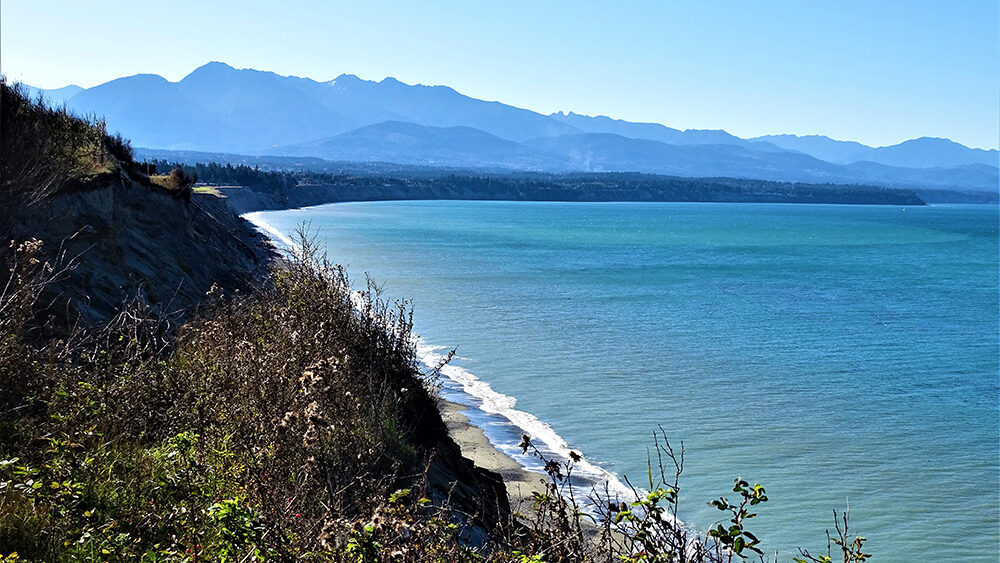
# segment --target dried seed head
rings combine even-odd
[[[321,413],[321,409],[316,401],[311,401],[306,407],[304,413],[307,418],[312,419],[319,417]]]
[[[302,441],[304,447],[311,447],[317,443],[319,435],[318,429],[314,426],[309,426],[303,436],[303,443]]]
[[[518,447],[522,449],[522,454],[526,454],[527,450],[531,445],[531,437],[527,434],[522,434],[520,444],[519,442]]]
[[[298,420],[299,416],[297,412],[293,411],[289,411],[285,413],[279,426],[283,428],[286,428],[295,424]]]

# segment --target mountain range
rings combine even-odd
[[[641,123],[561,112],[547,115],[497,102],[474,99],[445,86],[409,85],[392,78],[371,82],[346,73],[326,82],[250,69],[239,69],[214,61],[196,69],[177,83],[149,73],[126,77],[85,89],[75,86],[34,92],[79,114],[103,114],[111,131],[119,131],[139,147],[277,156],[307,156],[339,161],[392,163],[503,170],[568,171],[632,171],[688,176],[723,176],[789,181],[871,184],[965,191],[996,191],[1000,181],[997,150],[973,149],[946,139],[921,138],[882,148],[820,136],[773,135],[744,139],[720,130],[679,130],[655,123]]]

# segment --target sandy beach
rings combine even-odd
[[[510,499],[511,509],[515,512],[526,513],[530,511],[532,492],[544,493],[546,476],[526,469],[491,444],[481,428],[472,425],[462,411],[469,409],[464,405],[448,401],[441,401],[441,413],[452,437],[460,447],[464,456],[472,460],[477,466],[499,473],[503,478]]]
[[[512,510],[515,514],[531,515],[532,492],[545,493],[546,476],[523,468],[514,460],[493,446],[480,428],[471,424],[461,412],[469,408],[464,405],[448,401],[443,401],[440,405],[442,416],[448,427],[450,435],[460,447],[464,456],[472,460],[477,466],[497,472],[503,477]],[[581,523],[586,537],[597,541],[602,529],[592,521],[584,517]],[[616,533],[615,537],[621,540],[621,536]],[[527,522],[530,518],[522,520]]]

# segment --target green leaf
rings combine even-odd
[[[389,500],[389,504],[396,504],[406,497],[411,493],[411,489],[405,488],[407,489],[401,489],[396,491],[390,495]]]

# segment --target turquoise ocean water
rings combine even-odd
[[[345,264],[359,286],[366,271],[393,297],[412,299],[422,352],[429,357],[457,348],[444,393],[471,406],[470,415],[500,447],[510,452],[522,428],[545,441],[549,451],[581,450],[597,474],[604,470],[644,484],[652,431],[660,424],[677,445],[682,439],[687,450],[679,516],[702,531],[723,515],[705,502],[730,492],[735,475],[766,485],[770,499],[751,527],[786,562],[800,545],[820,552],[834,510],[850,504],[853,532],[867,536],[876,561],[997,561],[1000,538],[1000,402],[998,355],[998,219],[996,206],[936,206],[920,208],[759,204],[597,204],[439,201],[336,204],[300,210],[253,214],[252,219],[286,235],[307,220],[335,261]]]

